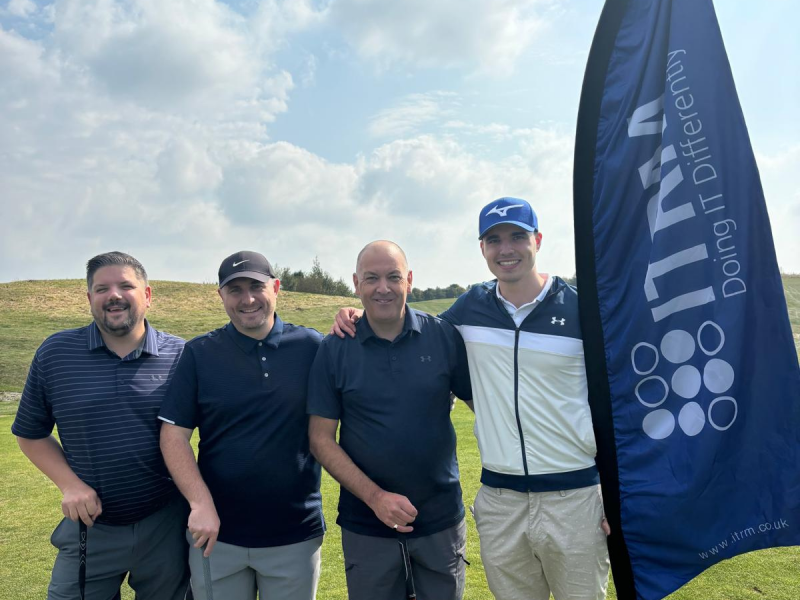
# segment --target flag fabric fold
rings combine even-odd
[[[575,151],[574,188],[577,275],[590,395],[607,514],[614,530],[609,540],[615,584],[620,599],[654,600],[662,598],[720,560],[757,549],[800,544],[800,372],[760,180],[711,0],[607,0],[592,46],[582,92]]]

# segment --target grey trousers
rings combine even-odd
[[[214,600],[255,600],[257,591],[260,600],[314,600],[320,573],[320,558],[323,535],[302,542],[280,546],[261,548],[250,548],[217,542],[208,558]],[[203,550],[190,546],[189,559],[192,576],[192,588],[195,600],[206,600],[208,596],[204,581]],[[184,533],[187,541],[191,546],[194,541],[188,530]]]
[[[111,600],[119,591],[125,576],[129,574],[128,583],[135,590],[137,600],[183,600],[188,590],[189,576],[186,545],[184,535],[189,508],[182,498],[177,498],[165,507],[133,525],[119,526],[97,524],[87,529],[85,600]],[[52,533],[51,542],[58,550],[48,591],[48,600],[77,600],[79,596],[78,576],[79,572],[79,526],[65,517]]]
[[[405,572],[401,550],[397,539],[361,535],[342,529],[342,541],[349,600],[405,600]],[[463,519],[458,525],[434,534],[417,538],[406,538],[412,565],[413,577],[418,597],[423,600],[461,600],[464,594],[466,537],[466,523]]]

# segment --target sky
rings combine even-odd
[[[215,282],[220,260],[241,249],[261,251],[276,266],[309,270],[316,256],[325,270],[350,282],[357,252],[372,239],[392,239],[408,254],[416,287],[465,285],[491,278],[477,244],[477,211],[496,197],[511,195],[529,199],[537,211],[544,240],[537,260],[541,271],[569,277],[574,273],[571,190],[574,132],[585,62],[602,6],[600,0],[126,0],[0,0],[0,280],[82,278],[88,257],[117,249],[138,257],[152,279]],[[717,0],[715,6],[765,190],[780,268],[800,273],[800,120],[797,113],[800,102],[800,2]]]

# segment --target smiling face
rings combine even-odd
[[[532,233],[512,224],[504,223],[491,228],[480,241],[481,250],[490,270],[501,283],[508,283],[512,284],[525,281],[536,277],[536,256],[543,236],[539,232]]]
[[[225,309],[235,328],[244,335],[257,339],[264,339],[270,332],[274,323],[274,315],[280,283],[279,279],[272,279],[266,282],[259,281],[249,278],[243,277],[231,280],[222,288],[218,290]]]
[[[103,333],[118,337],[122,337],[131,334],[137,337],[143,335],[145,314],[151,303],[151,288],[138,276],[132,267],[112,265],[99,268],[93,274],[90,287],[87,294],[92,314],[97,325]]]
[[[380,336],[381,331],[400,333],[404,320],[406,299],[412,284],[412,273],[408,268],[406,260],[399,248],[391,242],[374,242],[363,250],[358,261],[357,271],[353,276],[356,293],[361,300],[369,322],[374,331]]]

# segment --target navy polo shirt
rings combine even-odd
[[[184,345],[184,340],[156,330],[145,322],[146,332],[143,345],[121,359],[106,347],[95,322],[85,327],[58,332],[46,340],[35,353],[11,433],[23,438],[40,439],[48,437],[56,424],[67,463],[79,478],[96,491],[102,502],[103,511],[96,522],[113,525],[124,525],[137,522],[165,505],[177,492],[164,464],[159,445],[159,423],[157,417],[168,383]]]
[[[235,545],[252,548],[293,544],[323,535],[325,529],[320,496],[320,467],[309,451],[307,416],[305,412],[308,374],[322,337],[318,331],[282,322],[276,314],[273,328],[265,339],[257,340],[241,334],[231,323],[188,342],[159,415],[160,419],[187,429],[199,428],[198,466],[212,496],[220,519],[219,541]]]
[[[458,332],[447,322],[407,307],[402,333],[392,342],[375,336],[365,315],[356,325],[356,338],[328,336],[323,341],[312,368],[309,384],[308,413],[340,421],[339,444],[358,467],[383,490],[407,496],[418,511],[411,537],[430,535],[457,524],[464,514],[456,455],[456,438],[450,415],[450,390],[466,401],[472,397],[464,344]],[[342,487],[340,494],[338,524],[345,529],[363,535],[391,537],[396,534],[380,521],[366,504]]]

